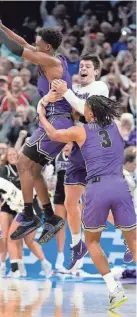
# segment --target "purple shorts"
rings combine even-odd
[[[125,179],[121,176],[110,175],[108,176],[101,176],[100,182],[96,182],[92,184],[88,183],[86,187],[84,199],[84,205],[82,215],[82,221],[84,229],[90,231],[100,231],[104,228],[106,228],[106,223],[110,209],[113,215],[114,219],[115,226],[120,228],[124,231],[128,231],[134,229],[136,226],[136,217],[131,195],[129,191],[128,185]]]
[[[86,184],[86,177],[87,175],[84,161],[80,150],[78,146],[76,145],[75,145],[69,158],[70,162],[67,168],[64,183],[66,185],[81,185],[85,186]]]
[[[64,143],[59,142],[55,141],[51,141],[48,137],[45,131],[42,126],[39,126],[29,139],[23,149],[23,153],[32,160],[42,165],[43,166],[49,161],[53,160],[60,152],[63,148],[64,147]],[[73,126],[73,120],[69,117],[61,116],[57,116],[59,117],[53,117],[49,118],[49,121],[57,130],[62,129],[67,129]]]

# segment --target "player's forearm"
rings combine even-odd
[[[63,97],[69,102],[72,107],[73,108],[78,112],[83,115],[84,115],[84,110],[85,102],[86,101],[82,100],[75,95],[72,90],[68,89],[64,94]]]
[[[22,45],[25,46],[28,44],[24,39],[9,29],[4,25],[2,23],[1,28],[2,30],[7,33],[8,37],[16,41]]]

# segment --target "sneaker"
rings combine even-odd
[[[24,264],[23,261],[20,261],[19,264],[19,269],[21,277],[26,277],[27,276],[27,272]]]
[[[72,253],[70,266],[69,266],[68,270],[72,270],[70,269],[74,268],[72,269],[76,268],[77,261],[78,261],[87,254],[88,251],[86,246],[84,242],[81,239],[78,244],[76,246],[72,247],[71,248]]]
[[[13,240],[15,240],[23,238],[27,235],[34,231],[41,226],[41,222],[39,218],[35,215],[32,216],[32,218],[26,218],[28,217],[24,214],[22,214],[22,217],[20,226],[11,234],[10,238]]]
[[[50,278],[52,275],[52,266],[50,262],[46,260],[45,261],[41,263],[42,267],[42,272],[44,273],[45,277]]]
[[[4,262],[0,264],[0,277],[5,277],[6,275],[6,266],[5,262]]]
[[[124,239],[124,243],[126,247],[126,250],[124,256],[124,260],[123,258],[124,263],[129,263],[133,262],[133,258],[132,253],[129,249],[127,244],[125,240]]]
[[[109,308],[110,310],[118,307],[122,304],[127,301],[127,297],[125,296],[124,291],[122,287],[123,286],[117,286],[113,293],[109,293],[110,306]]]
[[[56,235],[58,231],[62,229],[62,228],[65,224],[65,222],[60,216],[54,215],[52,217],[46,220],[44,228],[40,237],[39,237],[38,241],[40,244],[44,244],[44,243],[49,241],[50,240]]]

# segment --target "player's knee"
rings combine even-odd
[[[66,196],[64,204],[67,211],[67,212],[71,213],[72,210],[74,210],[74,207],[76,212],[77,202],[72,199],[71,199],[67,197]]]

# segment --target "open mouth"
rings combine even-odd
[[[81,74],[79,75],[83,78],[86,78],[87,76],[87,74]]]

